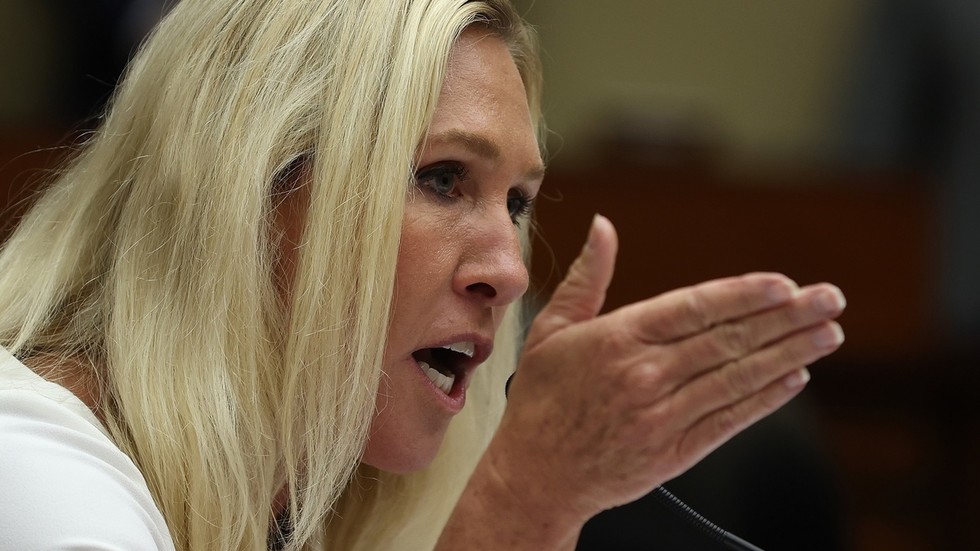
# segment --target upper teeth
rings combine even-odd
[[[451,351],[463,354],[471,358],[474,356],[475,350],[475,346],[473,342],[466,341],[462,341],[443,346],[442,348],[451,350]]]

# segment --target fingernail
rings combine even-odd
[[[836,313],[842,311],[846,305],[846,300],[839,288],[833,287],[832,289],[823,291],[815,297],[815,305],[819,311],[828,314]]]
[[[798,389],[806,385],[810,379],[810,372],[804,367],[788,375],[784,380],[786,386],[791,389]]]
[[[832,323],[827,327],[825,327],[816,332],[813,336],[813,340],[816,345],[822,348],[832,348],[840,345],[844,340],[843,332],[840,326],[836,323]]]
[[[600,218],[605,218],[600,214],[596,213],[593,217],[591,222],[590,227],[585,246],[585,250],[590,250],[596,247],[598,237],[597,234],[597,223]]]

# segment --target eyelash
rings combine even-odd
[[[525,191],[521,189],[514,189],[512,193],[508,195],[508,211],[514,224],[520,226],[521,222],[529,216],[533,209],[535,197],[531,196]],[[515,207],[511,210],[511,201],[516,201]]]
[[[460,162],[442,162],[419,170],[415,176],[417,186],[422,189],[431,191],[444,200],[454,199],[460,196],[459,183],[467,180],[469,170]],[[507,203],[507,209],[513,223],[518,226],[532,211],[535,198],[522,189],[516,188],[508,192]],[[436,181],[448,176],[456,180],[450,184],[450,189],[437,189]]]

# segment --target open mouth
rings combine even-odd
[[[451,393],[457,379],[461,379],[464,373],[465,364],[473,358],[475,350],[475,346],[473,342],[464,341],[433,348],[426,348],[415,351],[412,355],[417,362],[420,368],[433,383],[437,387],[447,395]]]

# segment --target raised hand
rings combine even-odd
[[[510,392],[507,412],[486,456],[497,473],[530,508],[546,507],[570,520],[582,522],[599,511],[634,500],[687,469],[733,435],[788,402],[810,379],[805,366],[840,347],[844,335],[833,319],[844,310],[844,296],[831,284],[819,284],[801,288],[780,274],[749,274],[677,290],[598,316],[611,278],[617,245],[615,230],[608,220],[596,216],[585,248],[552,298],[533,323]]]

